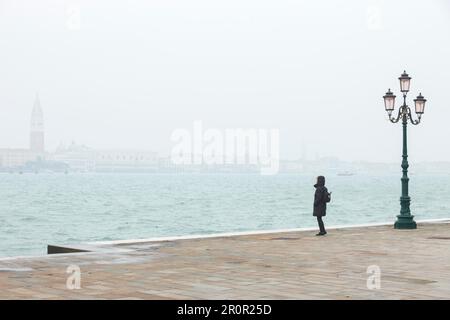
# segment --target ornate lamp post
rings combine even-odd
[[[400,198],[401,210],[393,227],[397,229],[416,229],[417,227],[410,210],[410,204],[411,200],[408,193],[408,187],[409,179],[407,174],[409,165],[408,163],[407,144],[407,127],[408,121],[414,125],[418,125],[424,112],[426,99],[420,94],[414,99],[415,107],[415,112],[417,115],[417,120],[413,120],[411,109],[406,103],[406,97],[409,90],[411,77],[405,72],[399,77],[400,83],[400,90],[403,95],[403,104],[399,109],[397,117],[392,117],[392,113],[394,110],[395,100],[396,96],[390,90],[383,96],[384,100],[385,108],[392,123],[396,123],[402,120],[403,132],[403,146],[402,163],[401,165],[403,174],[401,179],[402,187],[402,193]]]

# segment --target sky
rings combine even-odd
[[[316,1],[268,0],[107,0],[0,0],[0,148],[28,147],[30,114],[37,91],[44,111],[47,150],[52,151],[61,143],[74,142],[96,148],[107,149],[116,148],[152,150],[167,156],[172,148],[171,134],[178,128],[192,129],[194,121],[200,120],[205,128],[243,128],[280,129],[280,158],[291,159],[331,156],[350,161],[367,160],[385,162],[401,161],[401,125],[389,123],[382,98],[389,87],[399,96],[398,77],[405,69],[412,78],[409,102],[421,92],[428,101],[420,126],[409,126],[409,160],[422,161],[450,161],[450,151],[445,140],[450,136],[449,75],[450,71],[450,3],[445,0],[420,1],[416,0],[322,0]]]

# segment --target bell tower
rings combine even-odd
[[[43,153],[45,151],[44,138],[44,131],[43,112],[40,104],[39,95],[37,94],[35,99],[33,108],[31,116],[30,133],[30,150],[35,152],[39,152]]]

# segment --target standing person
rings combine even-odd
[[[314,199],[314,205],[313,216],[316,216],[318,223],[320,231],[316,236],[321,236],[327,234],[322,219],[323,216],[326,216],[326,203],[331,201],[331,192],[330,194],[325,186],[325,176],[318,176],[316,184],[314,186],[316,189]]]

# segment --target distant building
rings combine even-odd
[[[100,172],[130,172],[134,171],[145,172],[150,172],[157,171],[158,167],[158,160],[157,153],[151,151],[139,150],[124,150],[117,149],[113,150],[94,150],[94,161],[95,171]]]
[[[31,115],[29,139],[29,149],[20,149],[14,148],[0,149],[0,171],[17,170],[34,170],[38,171],[43,170],[68,170],[86,172],[130,172],[134,171],[145,172],[157,171],[159,166],[157,155],[155,152],[142,150],[95,150],[82,145],[78,145],[73,142],[67,147],[60,145],[53,154],[47,154],[45,151],[45,141],[44,118],[39,96],[36,95]]]
[[[21,167],[25,165],[29,162],[38,160],[43,159],[44,155],[40,153],[33,152],[29,150],[25,149],[0,149],[0,167],[7,168],[12,168]]]
[[[74,171],[85,172],[131,172],[135,171],[142,172],[148,172],[157,171],[158,167],[158,160],[156,152],[141,150],[123,150],[119,149],[109,150],[97,150],[89,148],[83,145],[78,145],[73,142],[67,147],[60,145],[52,156],[52,160],[65,163]]]
[[[34,103],[31,116],[30,133],[30,148],[28,149],[6,148],[0,149],[0,169],[10,169],[22,167],[26,165],[29,162],[41,160],[45,160],[46,156],[45,150],[44,137],[43,112],[40,103],[38,94]]]
[[[45,153],[44,132],[44,125],[43,112],[40,104],[40,100],[37,94],[34,104],[31,117],[30,134],[30,150],[34,152]]]
[[[93,151],[89,148],[83,145],[78,145],[73,142],[67,148],[61,144],[51,156],[52,160],[64,163],[68,165],[71,170],[81,172],[90,172],[95,170],[95,155]]]

